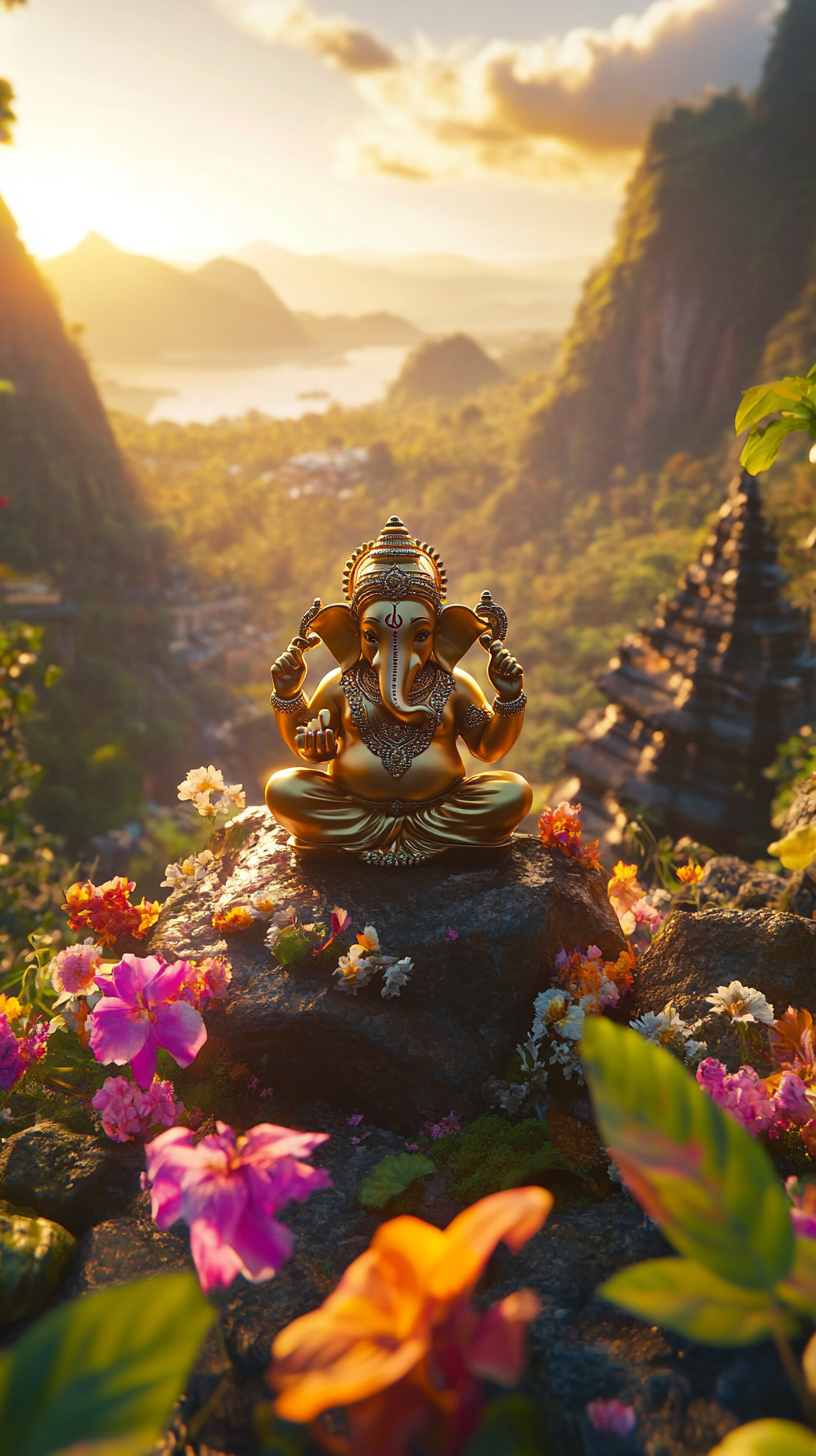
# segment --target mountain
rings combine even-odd
[[[560,332],[567,328],[592,259],[580,257],[505,267],[444,254],[392,257],[373,254],[330,255],[301,255],[265,242],[254,242],[235,255],[256,268],[292,309],[319,313],[334,312],[338,306],[353,314],[384,310],[402,315],[426,331],[462,330],[478,334],[538,329]]]
[[[190,274],[159,260],[122,251],[92,232],[71,252],[41,264],[42,272],[55,290],[68,317],[85,325],[87,348],[94,358],[110,362],[181,354],[268,353],[303,347],[309,342],[301,326],[257,272],[231,258],[217,258]]]
[[[42,661],[61,667],[57,684],[40,691],[39,712],[27,721],[26,734],[32,755],[46,772],[31,801],[32,811],[47,827],[64,835],[73,854],[93,833],[134,816],[142,801],[146,775],[162,786],[195,747],[189,704],[169,674],[159,599],[165,565],[161,537],[146,525],[137,486],[125,465],[82,354],[67,333],[53,297],[20,240],[11,214],[0,200],[0,377],[14,385],[14,392],[0,394],[0,613],[44,622],[46,635]]]
[[[631,183],[613,250],[588,281],[564,345],[558,377],[530,432],[525,451],[528,478],[540,482],[556,479],[583,491],[600,488],[620,466],[629,474],[655,467],[678,450],[706,453],[732,418],[742,390],[761,379],[774,360],[813,362],[803,351],[816,337],[816,172],[812,162],[816,140],[816,5],[813,0],[792,0],[780,16],[760,87],[752,98],[720,94],[698,109],[682,107],[654,125],[641,163]]]
[[[459,399],[484,387],[501,382],[505,377],[503,370],[480,346],[476,341],[464,334],[460,333],[444,339],[425,341],[409,356],[389,393],[391,402],[401,404],[424,398]]]
[[[369,346],[397,346],[414,344],[422,338],[422,331],[407,320],[389,312],[381,311],[352,317],[342,314],[322,316],[305,311],[294,314],[310,338],[318,344],[344,349]]]

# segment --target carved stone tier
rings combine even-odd
[[[330,969],[308,961],[285,970],[264,945],[264,923],[229,937],[226,952],[235,970],[228,1007],[211,1018],[211,1041],[199,1060],[204,1070],[222,1038],[233,1059],[254,1065],[267,1052],[264,1075],[279,1096],[309,1100],[324,1099],[347,1114],[357,1110],[382,1125],[411,1135],[430,1117],[487,1111],[480,1089],[489,1076],[503,1074],[516,1046],[529,1031],[535,994],[549,986],[558,949],[598,944],[607,957],[616,958],[624,942],[606,896],[604,877],[545,849],[532,836],[516,835],[509,850],[456,861],[450,853],[425,865],[399,870],[366,867],[346,853],[297,860],[266,810],[252,808],[233,821],[223,836],[212,874],[163,909],[150,946],[169,959],[209,953],[218,939],[211,920],[217,903],[246,903],[248,895],[267,890],[279,906],[295,906],[304,922],[325,918],[337,904],[352,915],[351,939],[368,924],[376,926],[384,952],[414,960],[413,977],[397,999],[382,999],[380,975],[355,996],[339,991]]]
[[[581,781],[575,795],[599,821],[585,826],[602,835],[622,810],[645,809],[655,812],[672,834],[686,833],[721,850],[740,850],[750,858],[765,851],[772,786],[762,772],[773,760],[776,746],[810,720],[816,689],[816,658],[804,614],[787,599],[772,534],[764,519],[756,480],[745,471],[732,482],[717,525],[697,561],[686,570],[678,596],[662,607],[651,629],[626,639],[597,682],[611,705],[567,756],[568,767]]]

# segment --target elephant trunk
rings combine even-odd
[[[389,712],[401,722],[418,726],[426,719],[434,716],[434,711],[427,705],[411,705],[408,700],[408,690],[412,667],[412,653],[408,650],[400,651],[397,641],[393,640],[389,650],[382,654],[379,670],[379,682],[382,699]]]

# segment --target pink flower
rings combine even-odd
[[[217,1122],[218,1135],[206,1136],[195,1146],[191,1131],[175,1127],[155,1138],[146,1148],[147,1176],[151,1183],[152,1215],[159,1229],[166,1229],[180,1217],[189,1224],[192,1254],[204,1294],[217,1287],[228,1288],[239,1272],[252,1282],[261,1282],[277,1273],[291,1252],[294,1235],[274,1217],[279,1208],[293,1199],[304,1200],[317,1190],[331,1185],[328,1173],[297,1160],[310,1155],[329,1135],[317,1133],[301,1133],[269,1124],[259,1124],[237,1140],[230,1126]]]
[[[804,1082],[794,1072],[786,1071],[782,1076],[774,1101],[774,1105],[778,1115],[798,1125],[803,1125],[813,1118],[814,1109],[807,1096]]]
[[[458,1114],[452,1111],[450,1115],[442,1118],[436,1123],[427,1120],[419,1135],[436,1140],[448,1134],[461,1131],[461,1122]]]
[[[260,1079],[256,1076],[254,1076],[247,1085],[247,1091],[253,1092],[257,1089],[260,1084]]]
[[[14,1087],[24,1074],[27,1068],[28,1062],[21,1054],[21,1044],[16,1037],[5,1015],[0,1015],[0,1091],[6,1091]]]
[[[188,963],[188,972],[178,998],[187,1001],[199,1011],[204,1007],[212,1006],[217,1000],[227,1000],[232,974],[232,969],[229,963],[223,956],[205,958],[196,964]]]
[[[811,1180],[802,1180],[792,1175],[785,1181],[785,1189],[794,1206],[791,1210],[791,1216],[795,1232],[799,1236],[811,1239],[816,1239],[816,1184]]]
[[[716,1103],[727,1111],[754,1136],[770,1127],[777,1119],[776,1108],[765,1084],[752,1066],[743,1066],[735,1073],[729,1075],[721,1063],[712,1058],[706,1058],[697,1070],[696,1076],[699,1083],[709,1094]]]
[[[58,994],[67,993],[85,996],[93,990],[102,958],[102,949],[91,941],[83,944],[70,947],[58,953],[49,966],[53,988]]]
[[[448,928],[445,938],[445,943],[450,943],[456,941],[458,938],[458,931],[452,928]]]
[[[349,1126],[357,1126],[363,1121],[363,1114],[355,1114],[346,1118],[346,1120]]]
[[[169,1081],[153,1082],[146,1092],[123,1076],[107,1078],[102,1087],[92,1098],[92,1105],[102,1116],[102,1125],[108,1137],[117,1142],[127,1142],[145,1133],[157,1123],[169,1127],[184,1110],[183,1103],[175,1100],[174,1089]]]
[[[416,1143],[405,1143],[406,1151],[415,1152],[419,1151],[419,1145]]]
[[[187,1002],[178,999],[191,968],[187,962],[180,961],[168,966],[158,957],[139,958],[127,953],[113,971],[113,987],[117,994],[102,997],[91,1014],[90,1044],[99,1063],[121,1065],[130,1062],[133,1075],[142,1087],[149,1087],[155,1073],[158,1047],[164,1047],[181,1067],[189,1066],[207,1039],[207,1031],[200,1013]]]
[[[629,1435],[634,1429],[637,1423],[637,1416],[633,1407],[624,1405],[617,1400],[595,1400],[587,1404],[587,1414],[595,1430],[621,1437]]]
[[[260,1095],[261,1099],[270,1098],[274,1097],[274,1089],[270,1087],[262,1088]]]

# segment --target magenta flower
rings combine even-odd
[[[764,1082],[753,1067],[746,1065],[734,1073],[727,1073],[723,1064],[713,1058],[706,1058],[697,1069],[696,1077],[698,1082],[717,1104],[726,1110],[753,1136],[771,1127],[778,1119],[777,1108]]]
[[[587,1414],[595,1430],[621,1437],[629,1435],[634,1429],[637,1423],[637,1416],[633,1407],[623,1405],[619,1400],[595,1400],[587,1404]]]
[[[804,1125],[814,1117],[814,1109],[808,1098],[804,1082],[793,1072],[788,1070],[783,1073],[774,1100],[774,1105],[778,1116],[782,1117],[797,1125]]]
[[[332,1183],[328,1173],[299,1161],[327,1139],[327,1134],[298,1132],[269,1124],[259,1124],[238,1140],[229,1126],[219,1122],[217,1135],[206,1136],[195,1146],[191,1131],[173,1127],[146,1146],[147,1178],[151,1193],[152,1215],[159,1229],[166,1229],[180,1217],[190,1226],[191,1250],[203,1292],[228,1287],[239,1272],[256,1284],[276,1274],[292,1251],[292,1232],[274,1217],[279,1208],[293,1199],[301,1201]]]
[[[28,1062],[21,1054],[21,1047],[5,1015],[0,1015],[0,1091],[6,1091],[14,1087],[24,1074],[27,1068]]]
[[[816,1240],[816,1185],[813,1181],[792,1176],[785,1181],[785,1189],[794,1206],[791,1210],[791,1216],[795,1232],[798,1236]]]
[[[149,1087],[155,1074],[158,1047],[164,1047],[182,1068],[190,1065],[208,1036],[201,1014],[189,1003],[178,999],[191,971],[189,964],[183,960],[167,966],[159,957],[140,958],[128,953],[112,971],[114,994],[103,996],[91,1014],[90,1044],[98,1063],[122,1065],[129,1062],[136,1081],[144,1088]]]
[[[445,943],[452,943],[458,939],[458,931],[453,928],[448,928],[445,938]]]

